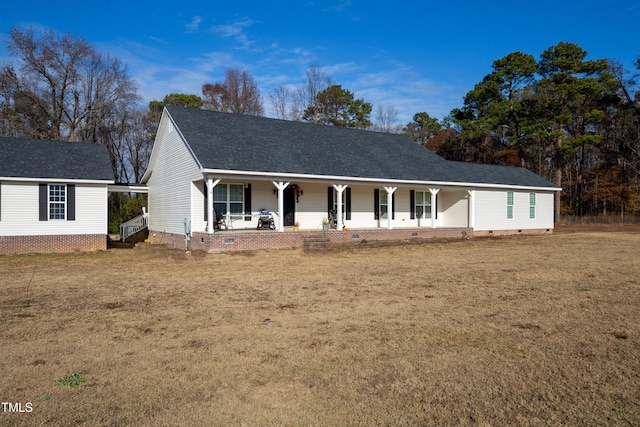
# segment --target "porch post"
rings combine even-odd
[[[271,181],[278,190],[278,231],[283,232],[284,230],[284,220],[283,216],[284,206],[284,190],[291,182],[275,181]]]
[[[475,227],[475,212],[476,214],[475,205],[475,190],[468,190],[469,198],[469,218],[468,225],[469,223],[469,228],[474,229]]]
[[[433,188],[429,188],[429,190],[432,196],[431,207],[432,205],[431,220],[431,228],[436,228],[436,221],[435,223],[437,212],[437,195],[440,190],[441,189]]]
[[[207,202],[207,222],[206,231],[210,234],[214,234],[215,222],[216,218],[214,218],[213,211],[213,190],[216,185],[222,180],[217,178],[214,182],[213,178],[207,176],[206,180]]]
[[[342,218],[343,216],[342,202],[343,198],[343,193],[346,189],[348,185],[338,185],[334,184],[333,187],[336,189],[337,193],[337,230],[342,230],[344,226]]]
[[[393,228],[392,224],[393,208],[393,195],[397,188],[398,187],[384,187],[388,195],[387,201],[388,205],[387,219],[388,219],[387,229],[391,230]]]

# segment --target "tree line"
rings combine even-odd
[[[267,95],[271,116],[280,119],[403,134],[447,159],[472,162],[522,166],[552,181],[564,189],[556,201],[556,215],[640,215],[640,94],[638,83],[640,60],[636,61],[634,71],[627,72],[614,60],[587,59],[587,52],[575,44],[562,42],[544,51],[537,60],[530,54],[515,52],[495,61],[490,72],[465,95],[462,105],[440,121],[424,111],[415,114],[409,123],[400,124],[395,106],[378,104],[374,114],[372,105],[335,82],[314,64],[306,71],[304,83],[298,87],[278,86]],[[16,65],[4,65],[0,71],[0,135],[104,144],[108,147],[116,182],[139,182],[145,172],[163,105],[174,105],[247,115],[265,116],[265,108],[256,80],[248,71],[228,67],[221,81],[203,83],[200,94],[170,94],[143,107],[135,82],[128,74],[127,66],[118,59],[101,53],[82,37],[70,34],[58,35],[52,31],[35,34],[31,28],[13,27],[6,46]],[[112,195],[110,202],[113,226],[136,213],[142,202],[140,198]]]
[[[587,59],[587,52],[575,44],[563,42],[544,50],[537,61],[531,54],[515,52],[493,62],[492,71],[465,96],[463,106],[453,110],[449,119],[451,125],[427,142],[427,147],[452,160],[522,166],[550,180],[563,189],[556,198],[556,215],[589,216],[613,214],[640,215],[640,95],[637,84],[640,60],[635,61],[635,74],[626,72],[617,61],[601,59]]]

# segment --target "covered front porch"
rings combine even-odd
[[[221,231],[211,234],[204,232],[193,232],[187,239],[185,235],[164,233],[151,233],[148,239],[150,243],[167,244],[174,247],[189,250],[200,250],[210,253],[267,249],[282,249],[296,247],[302,247],[309,249],[355,244],[364,244],[384,241],[409,242],[432,239],[465,239],[473,237],[473,229],[467,227],[453,228],[419,228],[371,229],[332,229],[328,231],[316,230],[303,230],[293,231],[293,227],[285,227],[283,231],[250,229]]]
[[[463,188],[434,186],[423,183],[357,182],[324,181],[306,179],[274,180],[261,180],[250,177],[213,177],[200,181],[194,181],[192,191],[192,212],[189,229],[193,233],[216,234],[220,229],[239,230],[250,230],[258,227],[262,211],[266,211],[272,216],[275,230],[282,233],[292,226],[302,231],[313,230],[321,231],[326,223],[336,230],[375,229],[422,228],[474,228],[473,199],[474,191]]]
[[[319,242],[323,245],[350,244],[363,242],[441,238],[472,238],[473,231],[472,190],[451,186],[437,186],[426,183],[391,182],[302,177],[286,177],[234,175],[208,175],[191,183],[191,204],[190,216],[184,219],[183,232],[154,229],[151,222],[149,241],[153,243],[164,243],[178,248],[216,252],[310,246],[312,242]],[[272,228],[262,227],[265,211],[273,218]]]

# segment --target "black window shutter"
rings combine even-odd
[[[435,219],[438,219],[437,201],[438,199],[437,194],[434,194],[432,197],[432,204],[435,216]]]
[[[72,221],[76,219],[75,189],[75,185],[70,184],[66,186],[67,212],[67,220]]]
[[[249,183],[245,185],[244,192],[244,197],[245,215],[244,220],[247,221],[251,221],[252,218],[251,213],[252,209],[251,204],[251,184]]]
[[[415,219],[415,190],[410,190],[410,219]]]
[[[394,190],[394,193],[392,193],[392,219],[396,219],[395,218],[396,203],[395,196],[396,192]]]
[[[47,221],[48,219],[48,184],[39,184],[39,221]]]
[[[351,220],[351,188],[347,186],[346,190],[346,194],[345,207],[346,211],[345,215],[346,220]]]
[[[204,221],[207,222],[208,220],[208,205],[207,200],[208,202],[208,197],[207,184],[205,180],[204,185]]]
[[[331,211],[333,209],[334,201],[333,199],[334,189],[331,185],[327,190],[327,213]]]
[[[378,189],[374,189],[374,219],[378,220],[380,216],[379,206],[380,196],[380,190]]]

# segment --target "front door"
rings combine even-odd
[[[293,226],[295,221],[295,190],[290,186],[284,190],[284,200],[283,198],[284,207],[284,226]]]

